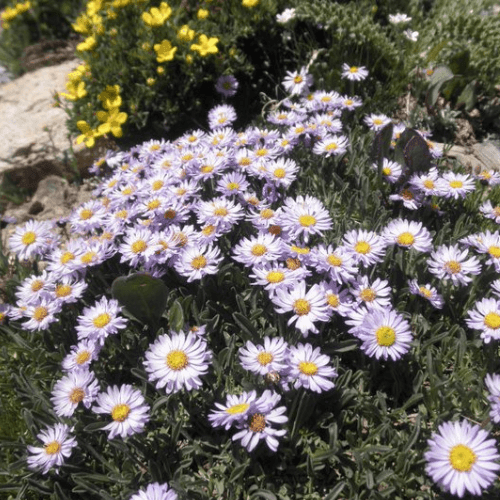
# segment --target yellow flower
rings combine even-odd
[[[90,51],[94,49],[96,47],[97,43],[96,38],[95,40],[94,36],[90,36],[85,39],[85,41],[77,45],[77,50],[82,52],[85,51]]]
[[[66,94],[61,92],[60,95],[66,99],[70,101],[75,101],[84,97],[87,95],[87,91],[85,89],[85,82],[78,79],[73,79],[69,78],[71,79],[66,83],[66,88],[70,94]]]
[[[247,8],[252,8],[259,4],[259,1],[261,0],[242,0],[242,5]]]
[[[173,47],[170,41],[166,40],[162,40],[161,44],[155,44],[154,49],[157,54],[157,61],[160,63],[170,61],[174,58],[175,52],[177,51],[177,47]]]
[[[1,17],[2,20],[6,22],[11,21],[17,17],[18,13],[18,12],[15,8],[7,7],[2,13],[0,17]]]
[[[206,9],[204,9],[200,8],[197,13],[197,18],[200,19],[206,19],[208,16],[209,15],[209,11]]]
[[[157,69],[157,73],[160,75],[164,74],[165,70],[166,69],[162,66],[158,66]]]
[[[190,29],[188,25],[184,25],[178,30],[177,35],[178,39],[179,39],[184,42],[188,42],[192,41],[195,35],[195,34],[194,30]]]
[[[193,60],[193,59],[192,55],[188,54],[187,54],[185,58],[185,59],[188,64],[192,64]]]
[[[117,18],[118,17],[118,13],[110,8],[106,11],[107,17],[108,19],[113,20]]]
[[[218,52],[218,49],[216,45],[220,40],[216,37],[211,37],[210,39],[205,35],[203,34],[199,36],[199,44],[192,44],[190,48],[194,51],[197,51],[203,58],[208,54],[214,54]]]
[[[115,86],[108,85],[105,90],[98,95],[99,100],[103,103],[103,108],[110,110],[114,108],[118,108],[122,104],[122,100],[120,94],[120,89],[119,85],[113,85]]]
[[[97,117],[102,124],[97,129],[100,134],[105,134],[110,132],[116,137],[122,137],[123,133],[121,127],[122,124],[126,122],[128,115],[124,112],[120,112],[118,107],[109,110],[109,112],[99,111],[97,113]]]
[[[172,10],[166,2],[162,2],[159,8],[155,7],[151,8],[149,12],[144,12],[141,17],[145,24],[152,27],[158,27],[163,25],[167,19],[171,16]]]
[[[148,86],[152,86],[156,83],[156,79],[151,77],[149,78],[148,78],[146,82]]]
[[[85,142],[85,145],[90,148],[94,146],[95,142],[95,138],[99,137],[101,134],[96,130],[92,129],[88,123],[83,120],[77,122],[78,129],[82,132],[82,135],[78,136],[75,143],[80,144],[81,142]]]
[[[152,46],[151,45],[149,42],[144,42],[141,47],[142,47],[142,49],[146,51],[150,51]]]

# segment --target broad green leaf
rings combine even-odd
[[[430,81],[426,96],[426,106],[428,110],[432,109],[437,101],[441,89],[446,82],[448,82],[454,78],[453,72],[446,66],[440,66],[435,69]]]
[[[185,322],[183,310],[182,306],[178,300],[175,300],[169,310],[168,315],[168,319],[170,328],[176,332],[181,331],[183,327]]]
[[[452,72],[456,75],[464,75],[467,71],[469,67],[470,57],[470,52],[467,48],[461,51],[456,53],[450,58],[449,63],[449,67]]]
[[[457,100],[457,107],[464,105],[465,109],[467,112],[471,111],[474,107],[477,101],[476,89],[476,85],[477,81],[473,80],[466,85],[460,94]]]
[[[135,317],[144,324],[153,327],[157,325],[165,309],[167,301],[167,288],[164,282],[160,279],[156,278],[144,273],[135,273],[129,276],[116,278],[113,282],[111,289],[113,297]]]

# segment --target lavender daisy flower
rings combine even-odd
[[[281,257],[281,248],[280,241],[271,234],[260,234],[250,238],[244,238],[240,240],[233,250],[233,259],[243,264],[248,267],[273,262]]]
[[[192,333],[185,334],[184,332],[176,333],[172,331],[170,335],[165,334],[160,336],[150,347],[145,355],[146,360],[144,364],[148,373],[148,379],[152,382],[156,382],[157,389],[165,388],[167,394],[178,392],[184,388],[189,391],[201,387],[203,382],[199,378],[207,373],[212,354],[208,349],[206,341],[201,337]]]
[[[208,115],[209,127],[212,130],[229,126],[237,119],[236,111],[232,106],[225,104],[216,106],[211,110],[210,110]]]
[[[49,299],[50,281],[52,276],[44,270],[40,275],[33,275],[25,279],[17,289],[15,295],[18,300],[27,304],[38,304],[44,298]]]
[[[108,300],[104,295],[100,301],[96,302],[94,306],[84,308],[83,315],[78,316],[78,324],[75,328],[77,332],[79,340],[86,339],[94,340],[103,345],[106,338],[110,335],[115,334],[121,329],[126,328],[127,320],[119,315],[121,308],[115,299]]]
[[[286,365],[285,357],[287,352],[288,344],[282,337],[272,338],[265,336],[263,345],[256,345],[249,341],[246,342],[245,346],[239,349],[239,356],[241,364],[244,369],[256,374],[263,376],[271,372],[280,372],[285,369]]]
[[[360,81],[366,79],[369,73],[365,66],[350,66],[343,62],[341,77],[353,81]]]
[[[370,114],[363,119],[364,123],[369,126],[370,129],[376,132],[383,128],[383,127],[391,122],[390,118],[383,114]]]
[[[469,193],[475,190],[475,183],[473,179],[470,175],[457,173],[449,171],[444,173],[438,181],[438,187],[442,196],[446,198],[463,199]]]
[[[385,309],[392,304],[390,296],[391,290],[388,281],[377,278],[373,281],[372,281],[366,276],[359,275],[356,280],[351,283],[351,292],[358,306],[362,304],[369,310],[374,309]]]
[[[324,231],[331,229],[332,225],[332,221],[330,215],[321,202],[317,199],[308,195],[305,196],[299,195],[296,199],[288,198],[284,202],[282,214],[282,224],[285,231],[288,231],[292,239],[302,237],[306,245],[311,235],[323,235]]]
[[[254,402],[257,398],[257,394],[255,390],[248,392],[244,392],[239,395],[227,395],[225,404],[215,403],[216,409],[211,411],[208,417],[208,419],[213,427],[224,427],[226,431],[235,423],[240,423],[246,420]]]
[[[205,245],[193,245],[183,250],[179,255],[174,265],[175,270],[182,276],[186,277],[188,282],[202,279],[205,275],[212,274],[216,274],[218,270],[218,266],[223,259],[219,247],[209,244]]]
[[[328,282],[322,281],[319,284],[323,292],[329,313],[336,313],[342,316],[346,316],[354,305],[358,306],[352,301],[352,297],[348,290],[342,290],[337,283],[332,281]]]
[[[235,77],[232,75],[223,75],[218,78],[215,88],[217,92],[226,97],[231,97],[235,95],[239,84]]]
[[[493,298],[484,298],[476,303],[474,309],[468,311],[468,317],[465,321],[470,328],[478,330],[481,332],[480,336],[486,344],[492,340],[500,340],[500,300]]]
[[[337,247],[335,250],[332,245],[326,246],[321,245],[312,249],[311,256],[311,263],[316,269],[338,283],[348,283],[358,274],[358,268],[355,262],[355,258],[352,252],[348,252],[342,247]]]
[[[128,500],[177,500],[178,497],[174,490],[170,489],[167,483],[160,484],[156,482],[148,485],[145,490],[140,490]]]
[[[232,440],[236,441],[240,440],[242,445],[250,452],[256,447],[261,440],[265,441],[270,450],[276,452],[279,445],[278,438],[286,434],[286,429],[276,429],[271,425],[276,424],[280,425],[286,423],[289,419],[283,414],[287,411],[285,406],[276,407],[281,398],[279,395],[269,390],[265,390],[261,397],[253,402],[248,421],[235,423],[241,430],[232,436]]]
[[[383,178],[390,183],[393,184],[401,177],[402,172],[402,168],[400,164],[396,162],[383,158],[382,172]],[[377,171],[379,166],[375,163],[372,163],[372,168]]]
[[[72,450],[77,444],[76,439],[70,435],[71,430],[69,426],[65,424],[57,424],[52,427],[49,427],[36,436],[43,443],[43,447],[28,446],[27,449],[30,454],[27,459],[28,467],[32,469],[41,469],[42,474],[47,474],[51,468],[55,468],[56,473],[60,466],[64,464],[65,460],[70,457]]]
[[[409,323],[399,314],[395,310],[386,309],[384,310],[373,310],[364,315],[363,322],[359,325],[356,336],[362,341],[361,348],[368,356],[386,360],[390,358],[395,361],[399,359],[409,350],[412,339],[411,329]]]
[[[81,401],[86,408],[89,408],[95,399],[99,390],[98,382],[93,372],[84,370],[79,370],[70,372],[61,379],[57,381],[52,392],[51,400],[54,406],[56,414],[61,417],[71,417],[73,414]]]
[[[372,231],[362,230],[352,230],[345,234],[342,243],[343,248],[354,257],[356,263],[360,263],[365,266],[369,266],[382,261],[385,255],[386,245],[384,238]]]
[[[39,302],[32,303],[27,306],[24,316],[30,318],[27,322],[23,323],[23,328],[30,330],[45,330],[54,322],[58,320],[55,316],[61,309],[61,305],[47,297],[43,297]]]
[[[418,295],[428,300],[435,308],[440,309],[444,306],[444,300],[442,296],[437,292],[436,288],[432,286],[428,283],[424,285],[419,285],[416,279],[409,281],[409,290],[411,294]]]
[[[9,239],[9,249],[16,254],[20,260],[26,260],[37,255],[41,255],[54,245],[54,235],[52,234],[53,224],[47,221],[41,221],[30,220],[26,224],[17,227]]]
[[[287,71],[287,74],[282,84],[285,89],[289,94],[293,95],[297,95],[306,94],[313,82],[313,77],[308,72],[307,74],[307,70],[304,66],[299,72],[291,72]]]
[[[426,468],[427,474],[445,491],[462,498],[466,492],[475,495],[481,495],[483,491],[496,481],[500,467],[496,460],[500,457],[498,453],[495,439],[489,439],[490,435],[478,425],[471,424],[465,420],[458,422],[446,422],[440,425],[437,432],[433,433],[428,442],[429,450],[425,452]]]
[[[272,298],[277,289],[285,289],[293,287],[297,279],[296,275],[281,264],[270,264],[270,263],[263,266],[254,266],[250,277],[255,280],[252,284],[264,286],[264,287]]]
[[[404,207],[410,210],[416,210],[422,206],[423,196],[421,192],[412,188],[403,188],[399,193],[395,194],[389,196],[389,200],[394,201],[401,201]]]
[[[427,260],[429,271],[440,279],[447,280],[451,280],[454,286],[462,285],[466,285],[472,281],[472,275],[478,275],[481,271],[481,265],[475,256],[468,258],[468,249],[460,250],[458,245],[447,246],[441,245],[431,254],[431,258]]]
[[[110,415],[113,421],[102,429],[109,431],[108,439],[112,439],[118,435],[123,438],[143,431],[149,419],[149,405],[147,405],[141,392],[130,385],[124,384],[125,385],[108,387],[107,392],[101,392],[97,397],[96,405],[93,408],[94,413]]]
[[[479,208],[480,212],[487,218],[491,219],[495,221],[495,223],[500,224],[500,205],[493,206],[490,200],[486,200]]]
[[[395,244],[404,248],[412,248],[421,252],[428,252],[432,250],[432,238],[429,231],[419,222],[404,220],[406,219],[397,219],[390,222],[388,226],[384,230],[382,234],[389,246]]]
[[[313,348],[312,344],[304,344],[300,343],[296,346],[290,346],[288,353],[288,366],[287,377],[288,381],[292,383],[295,388],[303,387],[312,391],[319,393],[330,390],[335,387],[332,380],[338,376],[336,368],[329,366],[330,360],[329,356],[322,354],[319,347]]]
[[[91,340],[84,340],[71,348],[71,352],[63,360],[62,365],[62,369],[67,372],[82,370],[89,371],[90,363],[98,358],[98,355],[101,348],[99,344]]]
[[[490,417],[493,422],[497,424],[500,423],[500,375],[496,374],[487,374],[485,379],[485,383],[489,393],[488,398],[490,405]]]
[[[296,328],[300,330],[305,338],[310,333],[319,333],[315,323],[319,321],[324,322],[329,321],[329,313],[320,287],[316,283],[306,292],[306,282],[302,280],[297,282],[293,288],[286,290],[276,289],[276,294],[271,299],[275,306],[276,312],[281,313],[293,312],[293,316],[288,321],[288,325],[295,323]]]
[[[349,145],[348,137],[341,135],[332,135],[328,134],[313,146],[313,153],[327,157],[340,155],[346,152]]]

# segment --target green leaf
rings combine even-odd
[[[168,315],[168,319],[170,328],[178,333],[183,328],[185,320],[184,319],[184,315],[182,306],[178,300],[175,300],[169,310]]]
[[[384,158],[387,158],[390,150],[391,143],[393,132],[393,124],[389,123],[376,133],[371,147],[370,156],[371,161],[377,165],[379,178],[383,177],[382,176],[382,167]]]
[[[469,67],[470,57],[470,51],[467,49],[465,49],[456,53],[450,58],[449,63],[449,67],[452,72],[456,75],[460,74],[463,75],[466,73]]]
[[[403,454],[405,454],[409,452],[410,451],[417,440],[420,432],[420,414],[417,414],[416,419],[414,426],[414,429],[411,434],[406,444],[403,449]]]
[[[238,312],[234,312],[232,316],[236,324],[240,327],[242,331],[245,335],[243,338],[250,339],[257,339],[260,337],[258,331],[249,319],[242,314]]]
[[[457,107],[464,105],[465,109],[467,112],[471,111],[474,107],[477,101],[476,89],[476,85],[477,81],[473,80],[466,85],[462,91],[457,99]]]
[[[339,497],[339,496],[342,492],[346,484],[344,481],[340,481],[324,498],[324,500],[334,500]]]
[[[429,171],[432,165],[432,156],[426,141],[415,129],[407,128],[401,135],[396,144],[395,153],[395,160],[407,169],[398,184],[404,184],[411,173],[424,172]]]
[[[435,60],[443,48],[447,45],[448,45],[449,41],[448,39],[445,39],[433,47],[429,51],[426,59],[427,63],[429,63]]]
[[[250,497],[251,500],[255,499],[262,498],[269,500],[277,500],[277,497],[271,492],[267,490],[257,490],[257,491],[253,493]]]
[[[125,277],[119,277],[114,280],[111,288],[112,296],[135,317],[144,324],[154,327],[157,325],[166,307],[168,290],[165,284],[161,279],[155,278],[145,273],[136,273]]]
[[[430,81],[426,96],[426,106],[429,111],[433,108],[439,96],[440,91],[443,85],[454,78],[453,72],[446,66],[440,66],[435,69]]]

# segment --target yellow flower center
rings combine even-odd
[[[258,354],[257,359],[260,365],[265,366],[273,361],[273,355],[270,353],[266,352],[262,352]]]
[[[147,208],[150,210],[153,210],[158,208],[159,207],[161,203],[160,200],[156,199],[151,201],[147,204]]]
[[[239,414],[245,412],[250,406],[250,404],[246,403],[240,403],[242,404],[237,404],[230,407],[225,410],[228,413],[232,415],[237,414]]]
[[[67,251],[62,254],[60,258],[60,262],[63,264],[67,264],[67,263],[75,258],[75,255],[72,253]]]
[[[249,166],[251,163],[251,159],[248,157],[244,157],[240,159],[238,163],[241,166]]]
[[[80,365],[84,364],[86,362],[90,359],[91,355],[89,351],[80,351],[82,352],[78,353],[75,359],[76,363]]]
[[[371,249],[371,247],[367,242],[363,241],[358,241],[360,242],[357,242],[354,248],[357,253],[365,255],[369,253]]]
[[[297,258],[287,258],[286,261],[287,268],[293,271],[301,267],[301,261]]]
[[[294,82],[295,84],[299,84],[303,82],[303,78],[299,75],[298,75],[294,77]]]
[[[271,271],[267,274],[266,278],[269,283],[273,283],[273,284],[282,282],[284,280],[285,276],[284,272],[278,271]]]
[[[51,455],[53,455],[57,453],[61,450],[61,446],[59,442],[55,441],[52,442],[47,444],[44,447],[46,454]]]
[[[461,188],[463,186],[463,182],[459,180],[449,181],[449,186],[454,189]]]
[[[493,210],[493,214],[497,217],[500,217],[500,206],[496,206]]]
[[[223,217],[228,215],[228,213],[229,213],[227,209],[223,207],[218,207],[220,208],[216,208],[213,213],[214,213],[215,216]]]
[[[392,170],[388,167],[384,167],[382,170],[382,172],[385,176],[389,176],[392,172]]]
[[[414,243],[415,239],[413,235],[409,232],[403,232],[398,236],[397,241],[399,245],[406,246],[410,246]]]
[[[249,429],[254,432],[263,432],[266,426],[266,422],[265,417],[263,414],[257,413],[252,415],[249,426]]]
[[[309,301],[305,300],[307,299],[297,299],[294,303],[293,308],[296,314],[300,316],[308,314],[311,310],[311,307]]]
[[[83,389],[79,388],[74,388],[69,397],[70,400],[73,404],[77,404],[83,400],[85,396],[85,393]]]
[[[317,221],[315,217],[311,215],[303,215],[299,217],[299,222],[301,226],[306,227],[314,226],[315,225]]]
[[[326,261],[332,266],[337,267],[342,265],[342,259],[337,256],[333,254],[331,254],[327,256]]]
[[[80,219],[82,220],[86,220],[90,219],[93,215],[93,214],[92,210],[88,209],[83,209],[80,213]]]
[[[396,333],[394,329],[390,327],[386,326],[381,326],[383,327],[378,328],[376,332],[376,338],[378,345],[387,347],[391,346],[395,343],[396,339]]]
[[[432,297],[432,291],[423,286],[422,286],[419,288],[419,292],[423,295],[429,299]]]
[[[500,256],[500,247],[494,246],[490,246],[488,249],[489,254],[493,257],[495,258],[499,258]]]
[[[27,246],[33,244],[36,240],[36,233],[35,233],[32,231],[27,231],[22,237],[22,243]]]
[[[192,259],[191,263],[191,267],[194,269],[200,269],[204,268],[207,264],[207,260],[206,259],[203,255],[200,255]]]
[[[353,104],[353,101],[350,99],[348,99],[344,102],[346,106],[349,106]]]
[[[101,313],[100,315],[96,316],[93,320],[93,325],[97,328],[102,328],[106,326],[111,321],[111,317],[109,314],[105,313]]]
[[[461,265],[459,262],[455,261],[449,261],[444,264],[444,268],[448,273],[455,274],[459,273],[461,270]]]
[[[274,170],[274,176],[277,178],[281,179],[285,177],[286,176],[286,172],[285,169],[281,168],[278,168]]]
[[[239,189],[240,185],[240,184],[235,182],[231,182],[226,185],[227,189],[230,190],[230,191]]]
[[[290,249],[298,254],[304,255],[310,253],[310,248],[308,247],[299,247],[295,245],[291,245]]]
[[[330,307],[334,308],[338,307],[340,303],[338,295],[332,294],[327,294],[326,297],[327,302]]]
[[[166,358],[166,363],[168,367],[172,370],[176,371],[180,371],[188,366],[188,358],[186,354],[182,351],[178,350],[174,350],[169,353]]]
[[[496,313],[491,312],[487,314],[486,314],[484,319],[484,323],[488,328],[496,330],[496,329],[500,328],[500,315]]]
[[[252,247],[251,252],[254,256],[260,256],[264,255],[268,251],[266,246],[262,244],[256,244]]]
[[[349,71],[351,72],[349,73],[357,73],[358,71],[358,67],[352,66],[354,67],[350,67]]]
[[[128,187],[122,190],[122,194],[126,196],[131,195],[133,193],[133,189],[130,187]]]
[[[428,189],[434,189],[435,187],[435,183],[430,179],[426,179],[423,183],[424,187]]]
[[[33,319],[34,319],[38,322],[40,322],[48,316],[48,311],[45,307],[41,306],[40,306],[36,308],[33,314]]]
[[[215,231],[215,226],[213,225],[207,225],[201,231],[204,236],[208,236],[212,235]]]
[[[325,146],[325,149],[328,151],[330,151],[338,149],[338,144],[334,142],[332,142]]]
[[[165,183],[161,180],[157,180],[152,183],[152,187],[153,191],[156,191],[162,188],[164,184]]]
[[[476,461],[477,457],[473,450],[467,446],[460,444],[453,447],[450,452],[449,457],[450,464],[452,468],[460,472],[469,472]]]
[[[268,152],[269,151],[265,148],[261,148],[256,151],[256,156],[262,157],[266,155]]]
[[[316,364],[312,362],[311,362],[304,361],[300,362],[298,367],[300,372],[304,374],[304,375],[311,376],[315,375],[318,371],[318,368]]]
[[[131,248],[132,252],[136,254],[143,252],[147,249],[147,245],[145,241],[141,240],[138,240],[133,243],[132,242]]]
[[[130,407],[126,404],[117,404],[113,409],[111,413],[111,415],[114,421],[122,422],[126,420],[130,412]]]
[[[70,295],[72,291],[72,287],[70,285],[64,284],[60,284],[56,286],[55,293],[56,297],[60,298],[69,296]]]
[[[210,165],[205,165],[201,167],[200,171],[205,174],[211,173],[214,169],[214,167]]]
[[[361,291],[359,295],[361,299],[365,302],[370,302],[374,301],[377,295],[375,291],[370,288],[366,288]]]
[[[44,285],[44,282],[40,280],[36,280],[32,282],[31,286],[31,290],[34,292],[36,292],[42,289]]]
[[[274,215],[274,211],[272,209],[266,208],[262,210],[261,209],[260,216],[264,219],[269,219]]]
[[[127,210],[123,209],[125,210],[118,211],[115,215],[116,219],[117,218],[125,219],[126,218],[128,214]]]
[[[96,253],[91,251],[89,252],[88,252],[81,257],[81,262],[85,264],[89,264],[93,261],[96,256]]]

